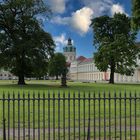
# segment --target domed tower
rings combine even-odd
[[[76,59],[76,48],[73,46],[71,38],[69,38],[68,41],[67,45],[65,45],[67,46],[63,48],[63,51],[66,58],[66,61],[71,63],[72,62]]]

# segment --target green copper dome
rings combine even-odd
[[[68,41],[67,46],[63,48],[63,51],[66,52],[76,52],[76,48],[72,45],[72,41],[69,37]]]

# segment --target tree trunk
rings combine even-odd
[[[24,74],[20,74],[18,78],[18,85],[25,85],[25,83]]]
[[[58,75],[56,75],[56,80],[60,80],[58,78]]]
[[[18,55],[17,58],[17,62],[19,71],[18,72],[18,85],[25,85],[24,73],[25,63],[25,52],[26,51],[22,50],[22,54],[21,57],[22,55],[21,59]]]
[[[110,79],[109,83],[114,84],[114,79],[115,67],[114,62],[111,66],[111,68]]]
[[[110,75],[110,79],[109,83],[114,84],[114,72],[111,71]]]
[[[61,82],[61,86],[66,87],[67,87],[66,80],[66,74],[64,74],[63,76],[62,74]]]

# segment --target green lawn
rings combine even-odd
[[[68,82],[68,87],[64,88],[60,87],[60,81],[45,81],[27,81],[27,85],[21,86],[16,85],[16,81],[0,81],[0,97],[1,99],[4,91],[8,98],[8,92],[12,98],[14,92],[17,98],[18,92],[22,98],[24,92],[26,97],[28,96],[28,93],[30,93],[32,98],[33,92],[37,98],[39,92],[42,98],[43,92],[47,98],[49,92],[51,97],[53,96],[58,97],[59,92],[61,98],[65,92],[66,98],[70,92],[70,97],[73,97],[73,92],[77,98],[78,96],[83,97],[85,92],[85,96],[88,97],[90,91],[92,98],[95,92],[95,97],[99,97],[98,96],[99,91],[103,98],[104,92],[107,98],[110,91],[111,97],[113,97],[115,91],[118,97],[121,91],[123,97],[125,92],[128,97],[131,91],[133,97],[136,91],[138,97],[139,96],[140,88],[140,84],[116,84],[112,85],[103,83],[88,83],[72,82]],[[100,137],[99,136],[98,128],[99,128],[99,108],[100,109],[100,117],[101,136],[104,137],[104,118],[106,118],[106,122],[105,122],[107,134],[107,139],[109,136],[108,132],[109,128],[109,103],[107,100],[104,107],[104,100],[101,100],[100,104],[100,108],[99,107],[99,102],[97,99],[95,102],[95,113],[94,110],[94,100],[91,100],[90,103],[91,137],[94,137],[94,124],[96,127],[96,138]],[[80,132],[81,132],[80,136],[83,137],[84,135],[84,121],[85,121],[86,135],[87,135],[88,124],[89,106],[88,108],[89,103],[87,99],[85,102],[85,120],[84,119],[84,101],[80,100],[80,114],[78,114],[78,110],[79,104],[78,100],[76,100],[75,105],[75,124],[76,128],[75,132],[77,138],[79,133],[79,122],[80,124]],[[74,126],[74,114],[73,101],[70,101],[70,108],[68,108],[68,100],[65,103],[65,117],[66,139],[68,139],[68,128],[70,125],[71,136],[71,140],[74,133],[73,124]],[[120,102],[121,101],[117,100],[116,105],[116,126],[117,124],[116,137],[119,138],[120,136],[119,130],[120,118],[120,110],[121,114],[122,133],[124,133],[125,119],[125,107],[124,105],[125,103],[123,99],[121,105],[121,111],[120,108]],[[60,101],[60,108],[58,109],[58,101],[56,99],[55,104],[55,118],[56,138],[58,135],[58,120],[60,117],[60,129],[61,127],[60,134],[63,138],[63,115],[64,111],[63,100]],[[50,123],[51,135],[52,137],[54,123],[53,122],[54,117],[53,106],[53,99],[50,102],[50,110],[48,110],[48,101],[45,102],[45,110],[46,114],[45,115],[46,121],[45,125],[46,129],[46,136],[48,135],[47,130],[48,132],[48,123]],[[23,112],[23,102],[20,103],[20,125],[22,128],[23,122],[23,114],[25,114],[25,125],[28,129],[28,103],[26,100],[25,107],[25,112]],[[115,113],[114,102],[113,99],[110,103],[111,115],[111,127],[112,139],[114,139],[115,133]],[[130,103],[128,99],[126,102],[126,107],[127,113],[126,111],[127,134],[129,140],[130,126]],[[137,127],[138,125],[137,132],[139,138],[140,136],[140,109],[139,104],[140,106],[140,101],[138,100],[136,109],[137,113]],[[40,106],[40,122],[41,132],[43,129],[43,101],[41,101]],[[38,103],[36,100],[35,105],[35,123],[36,121],[35,127],[38,128]],[[30,107],[30,123],[32,129],[33,127],[33,103],[31,100]],[[11,100],[10,107],[10,127],[12,132],[13,123],[13,119],[12,108],[13,103]],[[135,111],[134,109],[135,105],[132,99],[132,106],[131,113],[132,119],[132,123],[133,127],[135,123],[134,116],[135,118]],[[16,100],[15,105],[16,105],[15,112],[16,114],[15,125],[17,129],[18,123],[18,103]],[[6,121],[8,118],[8,107],[6,107],[5,111]],[[2,113],[0,115],[0,128],[2,128]],[[2,112],[2,106],[2,102],[0,102],[0,112]],[[135,136],[134,130],[134,126],[132,129],[132,135]],[[50,122],[48,116],[48,111],[50,111]],[[106,115],[104,115],[104,108],[106,111]],[[60,116],[57,111],[60,110]],[[70,111],[70,116],[68,115],[68,111]],[[78,121],[80,116],[80,122]],[[70,124],[68,123],[70,118]],[[94,121],[94,116],[95,118],[95,124]],[[121,135],[124,137],[124,134]],[[6,106],[8,105],[6,102]],[[7,121],[6,124],[7,126]]]
[[[66,88],[62,88],[60,85],[60,81],[55,81],[45,80],[47,81],[42,80],[26,81],[27,85],[23,86],[18,86],[16,83],[18,82],[16,81],[1,80],[0,83],[0,89],[1,95],[3,91],[8,92],[16,91],[15,92],[21,91],[20,92],[24,91],[28,92],[27,91],[33,92],[34,91],[38,91],[42,92],[43,91],[47,91],[49,90],[50,92],[55,91],[60,91],[60,92],[64,91],[68,92],[69,90],[70,92],[77,91],[95,91],[96,93],[100,91],[101,92],[107,91],[108,92],[115,92],[113,91],[120,92],[118,91],[124,92],[124,91],[128,92],[132,91],[133,92],[137,91],[138,93],[140,90],[140,83],[138,84],[116,84],[112,85],[107,83],[90,83],[72,82],[68,82],[68,87]]]

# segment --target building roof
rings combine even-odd
[[[75,60],[80,61],[85,61],[83,60],[88,59],[83,56],[80,56]]]
[[[88,58],[83,61],[84,62],[92,62],[93,60],[93,58]]]
[[[76,60],[81,62],[82,63],[86,63],[94,61],[93,60],[93,58],[87,58],[83,56],[79,56]]]
[[[75,52],[76,54],[76,48],[73,46],[71,38],[69,38],[67,42],[67,44],[63,49],[63,50],[64,53],[69,52],[67,53],[71,52]]]

